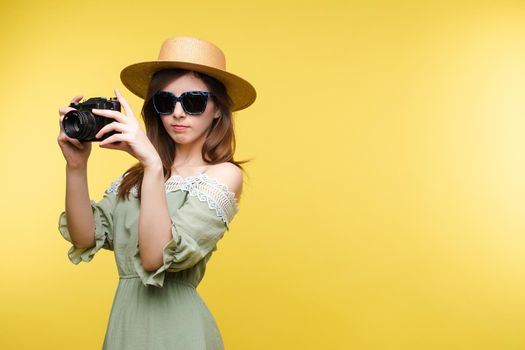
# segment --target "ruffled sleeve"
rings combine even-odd
[[[172,223],[171,230],[172,238],[163,249],[163,265],[155,271],[146,271],[143,267],[137,243],[134,259],[135,268],[144,285],[150,285],[162,288],[166,272],[176,272],[190,268],[194,266],[216,249],[217,243],[229,229],[229,224],[239,210],[234,199],[234,193],[229,191],[226,186],[218,183],[202,174],[202,176],[190,183],[186,183],[176,188],[186,192],[181,206],[177,208],[170,208]],[[170,186],[168,182],[167,188],[169,192]]]
[[[91,205],[93,212],[95,223],[95,246],[88,248],[78,248],[73,245],[68,252],[68,257],[73,264],[77,264],[82,261],[86,262],[90,262],[98,251],[102,248],[110,250],[113,250],[113,208],[116,202],[116,194],[108,189],[105,193],[103,197],[99,202],[91,201]],[[66,215],[65,211],[60,214],[59,221],[59,231],[63,237],[63,238],[72,243],[68,228]]]

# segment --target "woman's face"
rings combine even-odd
[[[178,144],[190,144],[198,142],[204,143],[208,131],[214,118],[218,117],[218,109],[212,99],[209,97],[205,112],[199,115],[189,115],[185,113],[179,101],[177,101],[174,111],[171,115],[165,115],[160,117],[167,132],[174,141]],[[164,91],[168,91],[179,97],[182,93],[190,91],[210,91],[202,80],[189,73],[177,78],[169,83],[160,90]],[[175,126],[185,126],[181,128],[179,128]]]

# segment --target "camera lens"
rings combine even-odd
[[[87,140],[95,138],[97,132],[96,121],[94,115],[89,111],[82,111],[72,110],[65,115],[63,119],[63,124],[64,130],[67,136],[80,140]]]

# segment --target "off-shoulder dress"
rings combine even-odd
[[[217,243],[229,229],[229,224],[239,209],[233,192],[229,191],[228,187],[202,172],[196,175],[185,177],[174,175],[165,182],[166,195],[172,223],[172,239],[163,249],[163,265],[155,271],[146,271],[141,264],[138,247],[138,225],[140,204],[134,187],[128,200],[121,200],[117,198],[121,178],[112,183],[99,202],[91,201],[95,222],[95,246],[83,249],[72,246],[67,253],[71,263],[89,262],[101,248],[114,251],[119,277],[119,281],[112,307],[103,344],[104,350],[163,349],[223,349],[223,340],[214,318],[196,290],[205,273],[206,264],[217,247]],[[71,242],[65,212],[61,212],[59,220],[59,230],[64,239]]]

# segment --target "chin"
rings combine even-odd
[[[185,144],[190,142],[187,137],[182,136],[178,135],[174,135],[176,136],[172,136],[172,138],[176,143],[181,144]]]
[[[196,141],[196,139],[189,137],[187,136],[189,135],[172,135],[172,139],[178,144],[188,144],[192,143]]]

